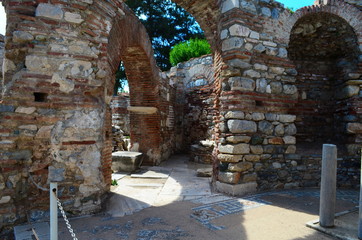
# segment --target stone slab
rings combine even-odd
[[[112,155],[112,171],[115,172],[133,172],[140,168],[141,163],[142,165],[143,158],[142,153],[137,152],[119,151],[117,152],[113,152]]]

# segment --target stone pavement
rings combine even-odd
[[[119,239],[124,240],[172,240],[176,239],[187,240],[213,239],[218,240],[235,240],[246,239],[251,240],[276,239],[281,240],[285,239],[302,240],[316,239],[320,240],[335,239],[332,235],[327,235],[306,226],[306,223],[318,218],[319,198],[319,189],[295,190],[286,190],[260,193],[243,197],[233,197],[211,192],[208,178],[197,178],[195,168],[206,166],[188,162],[186,156],[176,156],[159,167],[152,167],[132,176],[119,174],[114,176],[118,181],[118,186],[114,187],[104,212],[98,215],[75,218],[70,220],[78,239],[97,240]],[[336,212],[340,212],[354,209],[358,203],[358,192],[351,190],[338,190]],[[72,239],[62,219],[59,219],[59,239],[63,240]],[[343,226],[352,226],[353,217]]]

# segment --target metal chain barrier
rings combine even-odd
[[[57,202],[58,207],[62,215],[68,229],[68,230],[71,235],[73,239],[74,240],[78,240],[74,232],[74,231],[71,226],[63,208],[59,199],[56,195],[55,195]]]

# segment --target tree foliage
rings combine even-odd
[[[170,53],[170,61],[173,67],[174,66],[178,64],[178,63],[186,61],[192,58],[199,57],[206,54],[210,54],[211,52],[210,44],[204,39],[190,39],[189,41],[183,42],[178,44],[173,47]]]
[[[156,60],[159,66],[163,70],[168,70],[171,66],[169,59],[169,55],[172,46],[176,45],[177,43],[185,41],[191,38],[204,38],[203,33],[200,27],[192,16],[182,8],[177,5],[170,0],[129,0],[125,2],[135,13],[140,19],[147,31],[151,40],[155,55]]]
[[[147,30],[152,44],[157,64],[163,71],[168,70],[171,66],[169,58],[171,47],[179,43],[190,39],[191,38],[197,38],[201,39],[204,38],[203,32],[193,17],[182,8],[177,5],[170,0],[127,0],[126,3],[136,14]],[[124,72],[124,68],[120,67],[116,77],[115,95],[122,84],[126,81]]]

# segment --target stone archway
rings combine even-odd
[[[294,63],[298,72],[296,83],[299,93],[299,99],[295,109],[297,117],[297,139],[299,143],[300,150],[305,151],[305,143],[309,149],[312,142],[314,146],[324,143],[333,143],[339,145],[340,153],[356,156],[358,152],[358,135],[360,130],[357,129],[361,121],[357,109],[360,91],[358,80],[359,64],[359,48],[357,35],[352,27],[342,18],[334,14],[321,12],[307,14],[300,18],[295,24],[292,30],[288,50],[288,56]]]

